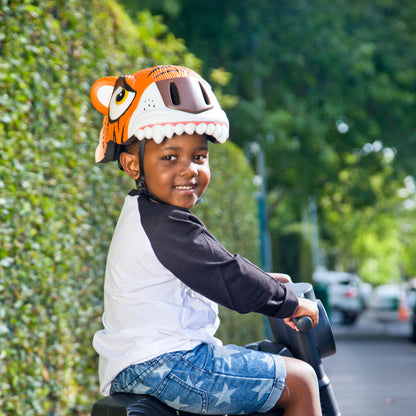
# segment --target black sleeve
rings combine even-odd
[[[186,210],[178,209],[162,204],[154,204],[149,201],[141,211],[141,221],[155,253],[160,262],[177,277],[192,289],[221,305],[241,313],[256,312],[269,316],[282,318],[292,316],[299,303],[296,294],[284,285],[276,281],[248,260],[238,255],[229,253],[207,230],[197,217]]]

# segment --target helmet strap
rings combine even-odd
[[[155,201],[159,203],[165,203],[157,197],[149,190],[145,181],[144,164],[144,155],[146,143],[147,139],[143,139],[139,141],[139,165],[140,175],[136,182],[137,189],[139,194],[143,194]]]
[[[145,179],[144,166],[144,155],[146,143],[146,139],[143,139],[139,141],[139,161],[140,177],[144,178],[142,179],[144,180]]]
[[[138,179],[136,179],[136,184],[137,188],[140,192],[143,191],[148,192],[147,186],[145,180],[143,162],[144,164],[144,150],[146,147],[146,139],[144,139],[139,141],[139,163],[140,175]]]
[[[148,192],[146,183],[145,183],[144,162],[144,155],[146,143],[146,138],[139,141],[139,169],[140,173],[139,177],[136,181],[136,185],[138,190]]]

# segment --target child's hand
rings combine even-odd
[[[292,281],[289,275],[281,273],[268,273],[273,279],[281,283],[291,283]]]
[[[319,311],[317,305],[317,303],[311,300],[303,298],[299,298],[299,304],[294,313],[292,317],[284,318],[285,324],[297,331],[299,331],[292,319],[292,318],[304,316],[308,316],[312,319],[314,328],[317,324],[319,319]]]

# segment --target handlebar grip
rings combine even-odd
[[[313,328],[313,322],[311,318],[308,316],[302,316],[298,318],[292,318],[292,320],[295,324],[298,329],[302,332],[306,332]]]

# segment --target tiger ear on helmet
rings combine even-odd
[[[107,115],[110,102],[114,87],[118,77],[109,76],[100,79],[96,81],[91,88],[91,92],[90,93],[93,106],[102,114]]]

